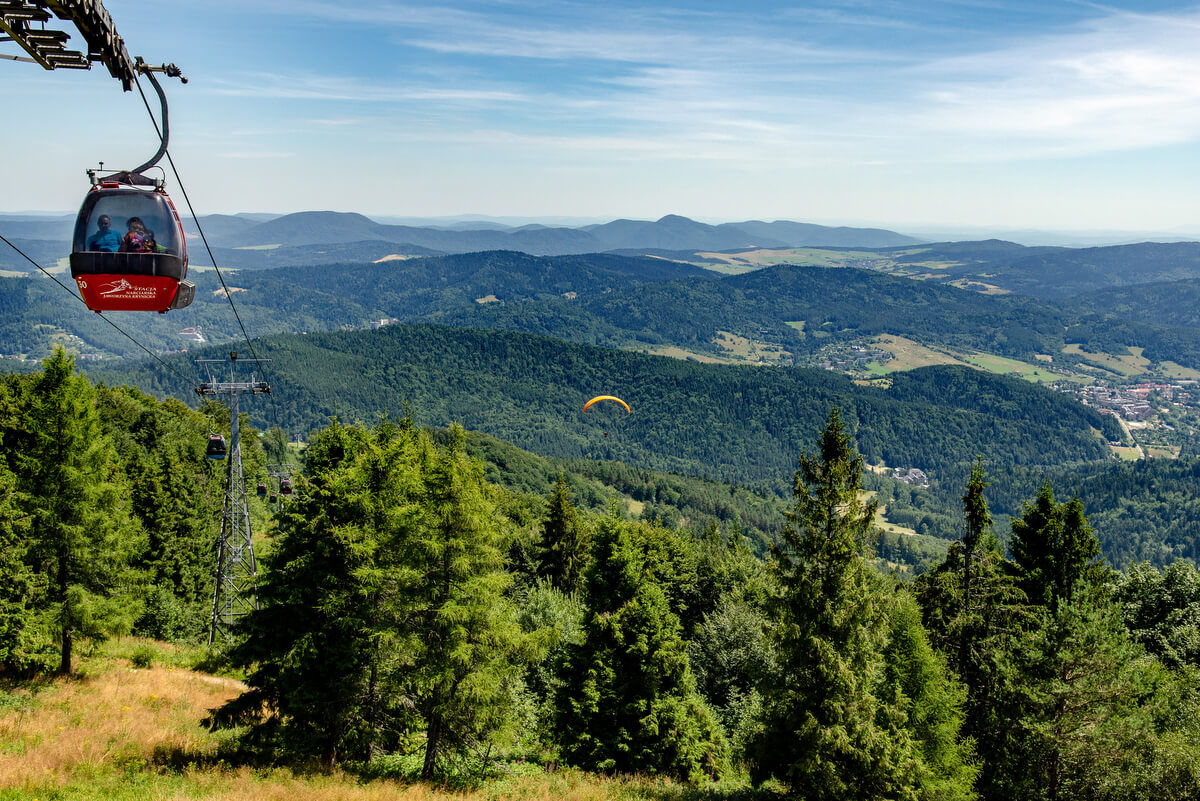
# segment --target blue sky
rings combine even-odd
[[[462,215],[654,219],[670,212],[704,220],[789,219],[830,224],[876,224],[907,231],[952,226],[1092,230],[1200,231],[1196,199],[1200,183],[1200,5],[1166,2],[801,2],[539,2],[528,0],[427,3],[222,0],[105,0],[131,54],[182,67],[190,83],[169,82],[173,155],[198,214],[323,209],[415,217]],[[156,149],[152,127],[136,93],[124,94],[105,70],[46,72],[31,64],[0,61],[1,147],[26,158],[7,159],[0,211],[74,209],[86,187],[85,168],[97,162],[133,167]]]

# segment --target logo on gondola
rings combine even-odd
[[[142,297],[149,298],[154,297],[155,293],[154,287],[140,287],[123,278],[119,280],[105,285],[97,292],[101,296],[110,296],[114,295]]]
[[[108,295],[121,293],[134,287],[127,279],[121,279],[117,281],[106,285],[106,288],[99,291],[99,295]]]

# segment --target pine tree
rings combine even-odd
[[[46,597],[42,607],[58,637],[60,648],[59,673],[71,674],[76,635],[97,639],[112,631],[129,630],[133,580],[129,561],[144,547],[139,530],[132,520],[126,500],[128,496],[111,443],[102,431],[91,385],[82,376],[74,375],[74,361],[60,349],[44,363],[42,372],[33,377],[24,400],[24,439],[15,465],[32,517],[30,560],[36,572],[46,577]]]
[[[547,513],[543,525],[542,537],[538,545],[538,576],[549,580],[555,588],[569,594],[575,593],[580,589],[590,550],[590,538],[571,501],[570,492],[564,477],[561,473],[557,479],[554,490],[547,504]]]
[[[421,778],[432,779],[438,771],[438,759],[448,747],[461,751],[480,750],[492,733],[503,725],[512,690],[530,648],[517,623],[515,607],[505,594],[513,578],[504,568],[506,534],[500,524],[501,517],[483,479],[481,466],[466,454],[464,430],[453,425],[450,446],[442,452],[427,451],[424,458],[423,523],[408,544],[412,559],[406,567],[417,574],[410,588],[416,598],[410,612],[417,627],[411,630],[417,648],[408,685],[411,698],[426,723],[426,746]]]
[[[817,455],[802,454],[794,483],[795,506],[773,561],[781,584],[775,610],[779,671],[764,687],[764,722],[753,776],[759,781],[771,775],[786,781],[796,793],[818,800],[893,798],[914,794],[920,771],[919,757],[911,738],[899,730],[876,693],[881,675],[886,621],[863,554],[872,544],[875,534],[872,523],[876,507],[860,498],[862,459],[856,452],[835,408],[820,436]]]
[[[558,692],[556,732],[566,760],[586,769],[620,773],[635,772],[658,773],[693,782],[718,775],[723,761],[723,742],[716,724],[696,692],[676,617],[669,609],[664,591],[653,581],[643,555],[621,521],[610,515],[599,526],[594,561],[588,571],[585,596],[586,613],[583,642],[570,650],[562,686]]]

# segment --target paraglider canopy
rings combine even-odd
[[[585,403],[583,410],[585,412],[594,404],[600,401],[605,400],[613,401],[624,407],[628,413],[631,413],[631,409],[627,403],[618,397],[610,395],[602,395],[593,398]]]

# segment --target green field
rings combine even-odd
[[[946,352],[929,348],[907,338],[893,335],[881,335],[871,342],[873,346],[889,352],[894,358],[883,365],[872,363],[867,368],[872,375],[883,375],[887,373],[905,371],[921,367],[945,364],[964,364],[964,361]]]
[[[1200,380],[1200,371],[1190,368],[1188,368],[1171,361],[1164,361],[1159,363],[1159,372],[1167,378],[1182,379]]]
[[[791,248],[787,249],[758,249],[735,253],[701,252],[695,254],[705,260],[694,263],[698,266],[726,274],[738,274],[778,264],[800,264],[827,267],[841,267],[852,266],[889,272],[896,264],[891,258],[870,251],[855,251],[829,250],[817,248]]]
[[[1130,354],[1118,356],[1105,353],[1093,353],[1084,351],[1079,344],[1068,344],[1063,349],[1063,353],[1081,356],[1084,362],[1124,377],[1130,377],[1145,374],[1149,371],[1150,362],[1142,356],[1143,349],[1138,347],[1129,347]]]
[[[1091,379],[1073,374],[1067,374],[1050,370],[1044,365],[1037,365],[995,355],[976,352],[963,357],[966,362],[995,374],[1019,375],[1023,379],[1038,383],[1055,383],[1063,381],[1070,381],[1082,383],[1090,383]]]

